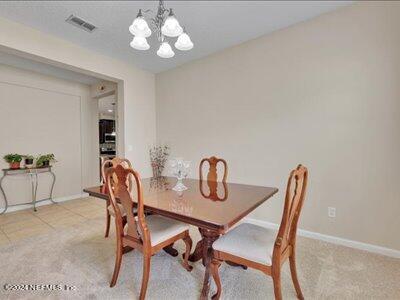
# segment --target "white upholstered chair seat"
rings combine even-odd
[[[277,233],[276,231],[249,223],[242,223],[228,232],[213,243],[213,249],[246,259],[252,261],[266,265],[272,265],[272,256]]]
[[[145,218],[145,221],[150,232],[151,246],[154,246],[175,236],[189,229],[189,225],[182,223],[178,221],[161,216],[157,215],[150,215]],[[125,235],[127,232],[127,224],[124,229]]]
[[[121,203],[117,203],[118,206],[120,210],[122,217],[126,216],[126,213],[124,208],[122,204]],[[108,208],[107,208],[111,216],[115,217],[115,213],[113,208],[112,205],[109,205]]]

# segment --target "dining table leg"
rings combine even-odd
[[[196,245],[195,249],[193,253],[189,255],[189,261],[192,262],[196,262],[203,258],[203,239],[201,239]],[[199,227],[199,229],[201,235],[201,230]]]
[[[189,261],[192,262],[196,262],[202,259],[203,255],[202,253],[203,251],[203,240],[200,240],[197,244],[193,253],[189,255]]]
[[[204,277],[203,286],[200,298],[201,300],[205,300],[209,298],[208,297],[210,286],[210,266],[212,258],[212,245],[214,241],[218,239],[219,235],[217,232],[206,229],[200,229],[200,230],[202,237],[203,255],[202,260],[203,258],[203,263],[205,266],[205,273]]]

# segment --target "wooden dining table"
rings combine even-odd
[[[207,299],[210,286],[210,264],[212,257],[212,244],[216,240],[251,212],[278,192],[278,188],[233,183],[213,182],[202,181],[194,179],[188,179],[184,180],[184,184],[188,189],[183,192],[179,193],[171,189],[176,183],[176,178],[168,177],[160,177],[158,178],[152,178],[142,179],[142,185],[144,200],[144,207],[147,212],[157,214],[183,222],[198,227],[202,238],[198,243],[193,253],[190,255],[189,260],[193,262],[202,259],[205,270],[201,299]],[[108,195],[104,190],[103,186],[94,186],[83,190],[91,196],[103,199],[108,199]],[[136,191],[132,191],[134,196]]]

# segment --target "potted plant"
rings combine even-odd
[[[34,156],[30,155],[24,155],[25,161],[25,167],[28,168],[32,168],[34,163]]]
[[[39,155],[36,162],[36,166],[39,167],[43,167],[50,166],[51,161],[52,162],[56,162],[56,160],[54,154],[47,154],[43,155]]]
[[[20,163],[22,160],[22,155],[16,154],[8,154],[4,156],[4,160],[10,165],[10,169],[19,169],[20,167]]]

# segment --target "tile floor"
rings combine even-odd
[[[32,208],[4,214],[0,216],[0,246],[5,245],[23,239],[40,235],[56,229],[68,227],[92,219],[105,217],[105,204],[104,200],[89,197],[63,202],[38,207],[35,213]]]

